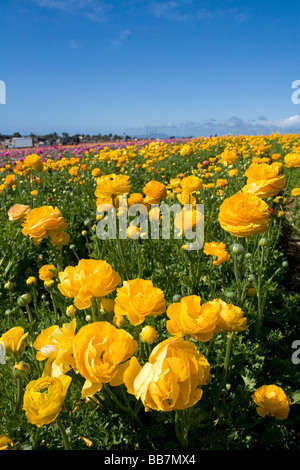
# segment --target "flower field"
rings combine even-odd
[[[298,271],[299,251],[287,251],[289,241],[299,248],[300,194],[300,135],[272,134],[268,136],[226,136],[180,140],[124,142],[100,145],[0,151],[0,162],[0,449],[15,450],[215,450],[299,450],[300,355],[299,306],[300,292]],[[160,208],[173,206],[181,208],[177,214],[171,214],[170,236],[163,236],[163,216]],[[100,229],[106,220],[104,213],[114,214],[115,236],[100,237]],[[203,230],[203,244],[191,250],[191,236],[200,226]],[[139,225],[133,212],[135,206],[143,209],[147,224]],[[120,236],[124,215],[128,223]],[[156,225],[156,237],[150,230]]]

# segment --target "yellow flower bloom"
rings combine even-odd
[[[24,165],[29,168],[34,170],[41,171],[43,170],[43,163],[41,160],[40,156],[35,154],[31,154],[26,156],[24,161]]]
[[[51,423],[55,421],[61,410],[64,403],[69,386],[71,382],[71,377],[62,374],[60,377],[43,377],[28,383],[25,390],[23,402],[23,409],[25,411],[28,422],[38,427]]]
[[[8,448],[8,446],[13,446],[13,441],[8,437],[4,435],[0,435],[0,450],[7,450]]]
[[[68,244],[70,239],[70,235],[66,232],[62,231],[58,232],[54,232],[50,237],[50,243],[54,246],[58,248],[60,248],[63,246]]]
[[[207,255],[216,256],[218,260],[214,260],[213,263],[214,265],[219,266],[221,263],[226,262],[230,260],[230,255],[227,253],[225,244],[221,242],[212,242],[208,243],[205,243],[203,250],[203,252]]]
[[[201,189],[202,187],[202,181],[197,177],[192,175],[192,176],[185,177],[181,182],[181,187],[186,194],[191,194]]]
[[[53,279],[54,275],[55,270],[56,272],[56,267],[53,265],[49,264],[47,265],[43,265],[39,270],[39,278],[44,281]]]
[[[257,406],[256,410],[260,417],[270,416],[275,417],[276,420],[283,420],[287,418],[289,413],[289,406],[291,401],[286,395],[282,388],[275,385],[263,385],[255,391],[255,393],[251,395],[253,401]]]
[[[243,311],[238,307],[232,304],[228,304],[220,299],[215,299],[214,301],[210,302],[212,305],[221,307],[218,311],[218,319],[217,326],[218,328],[228,332],[238,332],[243,331],[247,329],[247,319],[243,315]]]
[[[172,337],[164,341],[156,346],[149,357],[149,361],[142,367],[134,356],[131,358],[130,365],[124,373],[124,382],[127,388],[129,394],[133,394],[137,399],[141,399],[146,411],[150,409],[167,412],[174,410],[182,410],[191,407],[201,399],[203,392],[201,387],[207,384],[210,380],[210,365],[206,359],[197,349],[192,343],[181,338],[176,338]]]
[[[244,237],[249,236],[266,231],[269,219],[268,205],[256,195],[249,193],[242,193],[240,192],[224,200],[219,209],[219,215],[218,217],[221,227],[226,231],[237,237]]]
[[[131,188],[129,177],[126,175],[118,175],[113,174],[109,175],[102,176],[97,179],[97,187],[95,193],[95,197],[100,198],[115,197],[129,192]]]
[[[295,197],[300,196],[300,188],[293,188],[291,191],[291,196]]]
[[[290,168],[299,168],[300,166],[300,153],[288,153],[284,158],[285,167]]]
[[[36,245],[42,240],[52,235],[56,232],[63,231],[67,228],[67,224],[60,211],[58,208],[54,208],[51,206],[42,206],[42,207],[33,209],[26,214],[24,222],[22,225],[23,228],[22,233],[26,236],[28,235],[33,240],[35,245]]]
[[[150,204],[159,204],[161,200],[162,199],[166,197],[167,197],[167,190],[165,185],[164,184],[154,180],[151,180],[144,186],[143,191],[146,196],[144,199],[144,202]]]
[[[19,355],[23,352],[27,345],[27,341],[28,333],[29,332],[25,333],[23,327],[13,327],[7,331],[0,337],[0,341],[2,341],[5,345],[5,350],[7,355]]]
[[[30,209],[30,208],[28,205],[16,204],[10,208],[8,212],[8,216],[10,221],[22,221],[24,218],[26,214]]]
[[[158,335],[155,329],[151,326],[148,325],[144,327],[143,328],[140,334],[140,339],[141,337],[142,342],[150,344],[154,342],[158,337]]]
[[[115,301],[115,307],[114,311],[117,316],[127,316],[131,324],[136,325],[142,324],[146,317],[147,316],[155,316],[164,313],[166,309],[166,303],[163,291],[156,287],[154,287],[151,280],[135,279],[134,280],[124,281],[123,286],[117,289],[117,295]]]
[[[172,336],[181,337],[187,335],[198,341],[205,342],[210,340],[217,331],[218,315],[219,306],[210,302],[201,304],[201,298],[195,295],[191,295],[182,298],[179,302],[175,302],[170,305],[167,310],[167,315],[169,319],[166,324],[167,329]]]
[[[108,322],[95,322],[84,326],[80,329],[75,338],[73,344],[73,353],[77,370],[86,380],[82,392],[83,397],[90,396],[101,389],[103,383],[110,383],[113,387],[123,383],[123,374],[125,370],[129,365],[128,359],[133,355],[137,348],[137,342],[133,339],[131,335],[124,330],[116,328]]]
[[[247,183],[242,189],[242,191],[254,194],[262,198],[272,197],[276,195],[284,188],[286,184],[286,180],[285,176],[279,174],[279,167],[274,163],[270,165],[264,163],[260,164],[256,163],[252,163],[243,176],[247,176]]]
[[[74,306],[80,310],[85,309],[91,306],[93,297],[104,297],[113,292],[121,280],[120,276],[106,261],[90,259],[81,259],[76,267],[68,266],[63,272],[59,272],[60,283],[57,287],[63,295],[69,298],[74,298]]]

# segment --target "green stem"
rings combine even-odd
[[[33,321],[33,319],[30,307],[28,306],[30,305],[26,305],[25,307],[27,311],[29,319],[29,322],[32,323]]]
[[[214,405],[215,408],[220,398],[220,396],[225,386],[229,368],[231,355],[232,345],[232,341],[234,333],[233,332],[229,332],[228,334],[227,332],[227,340],[226,351],[225,355],[223,371],[218,391],[217,396],[215,402],[215,407]]]
[[[17,377],[16,379],[17,393],[17,397],[15,411],[16,414],[19,413],[21,407],[23,396],[23,378],[21,377]]]
[[[66,450],[72,450],[71,444],[69,439],[66,433],[66,431],[61,419],[59,415],[56,420],[56,423],[61,433],[64,444],[65,451]]]

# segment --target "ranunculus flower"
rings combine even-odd
[[[263,385],[256,390],[254,394],[251,395],[252,400],[257,406],[256,410],[259,416],[264,417],[268,415],[276,418],[276,420],[283,420],[287,418],[289,413],[289,407],[291,400],[287,396],[281,387],[274,385]]]
[[[154,327],[150,326],[151,325],[146,325],[146,326],[142,328],[142,330],[140,334],[140,339],[141,337],[142,342],[150,344],[158,338],[158,335]]]
[[[166,303],[163,291],[156,287],[154,287],[151,280],[135,279],[134,280],[124,281],[123,286],[117,289],[117,295],[115,299],[115,307],[114,311],[117,316],[127,316],[131,324],[136,325],[142,324],[146,317],[147,316],[155,316],[164,313],[166,309]]]
[[[237,237],[244,237],[267,231],[267,229],[269,218],[268,206],[262,199],[255,195],[250,193],[244,193],[240,192],[224,200],[219,209],[219,214],[218,218],[220,225],[226,231]]]
[[[7,450],[8,448],[8,446],[12,446],[13,444],[12,440],[8,437],[4,435],[0,435],[0,450]]]
[[[36,245],[42,240],[52,235],[56,232],[60,232],[65,230],[68,226],[59,209],[51,206],[43,206],[31,210],[26,214],[24,222],[22,224],[23,229],[22,232],[26,237],[28,235],[33,240],[35,245]]]
[[[32,155],[27,155],[25,158],[24,163],[28,168],[33,169],[38,171],[42,171],[43,169],[43,163],[41,160],[40,156],[36,154],[30,154]]]
[[[30,208],[28,205],[16,204],[10,208],[8,212],[8,216],[10,221],[19,221],[23,220],[26,214],[30,209]]]
[[[126,370],[123,377],[128,393],[133,394],[137,399],[141,399],[146,411],[150,409],[167,412],[174,410],[182,410],[191,407],[201,399],[203,392],[201,387],[207,384],[210,380],[210,365],[206,359],[197,349],[192,343],[181,338],[176,338],[172,337],[158,344],[153,350],[147,363],[142,367],[134,356],[131,358],[130,365]]]
[[[193,152],[193,148],[192,145],[188,144],[185,144],[181,147],[180,151],[180,155],[185,157],[189,157],[191,156]]]
[[[230,260],[230,256],[226,250],[226,246],[224,243],[220,242],[208,242],[210,243],[205,243],[203,250],[203,251],[206,255],[215,256],[217,257],[217,260],[214,260],[213,263],[214,265],[219,266],[221,263],[226,262]]]
[[[126,175],[120,175],[113,174],[109,175],[105,175],[97,179],[97,187],[94,195],[98,198],[104,198],[115,197],[129,192],[131,188],[129,177]]]
[[[183,207],[183,208],[176,216],[174,220],[174,226],[183,233],[186,233],[192,230],[200,224],[203,223],[204,219],[203,215],[199,210],[195,209],[190,210],[187,208]]]
[[[54,275],[54,272],[52,271],[56,271],[56,267],[55,266],[51,264],[46,264],[48,265],[43,265],[39,270],[39,278],[44,281],[53,279]]]
[[[189,176],[188,176],[182,179],[181,183],[181,187],[185,193],[190,195],[191,194],[201,189],[202,187],[202,180],[197,177],[193,175]]]
[[[294,197],[300,196],[300,188],[293,188],[291,191],[291,196]]]
[[[300,153],[288,153],[284,158],[285,167],[290,168],[299,168],[300,166]]]
[[[75,317],[70,323],[66,323],[60,328],[56,325],[47,328],[41,332],[34,342],[33,347],[38,350],[35,358],[40,361],[47,359],[43,375],[59,377],[75,366],[73,355],[73,341],[75,337],[76,323]]]
[[[167,309],[167,315],[169,319],[166,324],[167,329],[172,336],[181,337],[187,335],[195,339],[195,340],[205,342],[210,340],[217,331],[216,329],[218,322],[218,312],[220,309],[218,305],[209,302],[202,304],[200,296],[192,295],[181,298],[180,302],[173,302]]]
[[[23,327],[13,327],[7,331],[0,337],[0,341],[2,341],[5,345],[5,350],[7,355],[19,355],[23,352],[27,345],[27,341],[28,333],[29,332],[25,333]]]
[[[128,359],[133,355],[137,348],[137,343],[129,333],[124,330],[116,328],[106,321],[90,323],[81,328],[75,337],[73,344],[73,353],[76,367],[79,372],[86,380],[82,392],[83,397],[92,395],[102,388],[103,383],[110,383],[113,387],[123,383],[123,374],[125,370],[129,365]]]
[[[70,239],[70,235],[66,232],[63,231],[59,232],[54,232],[50,237],[50,243],[54,246],[58,248],[60,248],[63,246],[68,244]]]
[[[218,328],[228,332],[238,332],[243,331],[247,329],[247,319],[243,316],[243,312],[241,308],[232,304],[228,304],[220,299],[215,299],[214,301],[208,302],[216,307],[220,307],[218,311],[218,319],[217,326]]]
[[[286,180],[285,175],[279,174],[280,168],[275,162],[273,164],[269,165],[265,163],[260,164],[256,163],[252,163],[243,175],[247,177],[247,183],[242,189],[242,191],[254,194],[262,198],[272,197],[276,195],[284,188],[286,184]]]
[[[165,185],[155,180],[151,180],[144,186],[143,191],[146,196],[144,199],[144,202],[150,204],[159,204],[161,200],[167,197],[167,190]]]
[[[63,406],[69,386],[71,382],[71,377],[64,375],[57,377],[59,378],[46,376],[29,382],[25,390],[23,401],[23,409],[25,411],[28,422],[37,426],[38,428],[42,426],[53,422],[59,414]]]
[[[69,298],[74,298],[75,307],[80,310],[88,308],[92,305],[92,297],[105,297],[113,291],[121,281],[121,279],[119,275],[105,260],[81,259],[76,267],[68,266],[64,271],[59,273],[60,284],[58,284],[58,288],[63,295]]]

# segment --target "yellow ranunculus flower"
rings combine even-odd
[[[137,348],[137,343],[129,333],[124,330],[116,328],[109,323],[105,322],[96,322],[83,326],[76,335],[73,344],[73,354],[75,361],[76,368],[79,372],[86,380],[82,392],[83,397],[92,395],[101,389],[103,383],[110,383],[113,387],[123,383],[123,374],[125,370],[129,365],[128,359],[133,355]]]
[[[161,200],[162,199],[166,197],[167,197],[167,189],[165,185],[155,180],[151,180],[144,186],[143,191],[146,196],[143,201],[148,204],[159,204]]]
[[[218,328],[228,332],[238,332],[243,331],[247,329],[247,319],[243,316],[243,312],[240,307],[236,306],[232,304],[228,304],[220,299],[215,299],[214,301],[210,302],[212,305],[219,306],[218,315],[218,319],[217,326]]]
[[[214,260],[213,263],[214,265],[219,266],[221,263],[226,262],[230,260],[230,256],[226,250],[226,246],[224,243],[220,242],[212,242],[208,243],[205,243],[203,250],[203,251],[206,255],[215,256],[217,257],[217,260]]]
[[[192,343],[181,338],[176,338],[172,337],[158,344],[153,350],[147,363],[142,367],[134,356],[131,358],[130,365],[124,373],[124,382],[129,393],[134,395],[137,399],[141,399],[146,411],[150,409],[167,412],[174,410],[182,410],[191,407],[201,399],[203,391],[201,387],[207,384],[210,380],[210,365],[206,359],[197,349]]]
[[[282,388],[275,385],[263,385],[256,390],[254,394],[251,395],[253,401],[257,406],[256,410],[259,415],[263,418],[268,415],[274,417],[278,420],[282,420],[287,418],[289,413],[289,406],[291,401],[286,395]]]
[[[154,287],[151,280],[135,279],[134,280],[124,281],[123,286],[117,289],[117,295],[115,299],[115,307],[114,311],[117,316],[127,316],[131,324],[136,325],[142,324],[146,317],[147,316],[155,316],[164,313],[166,309],[166,303],[163,291],[160,288]]]
[[[119,275],[106,261],[90,259],[81,259],[76,267],[68,266],[64,271],[59,273],[60,284],[58,284],[58,288],[63,295],[69,298],[74,298],[74,306],[80,310],[85,309],[91,306],[93,297],[104,297],[111,293],[117,286],[120,283],[121,279]]]
[[[47,265],[43,265],[39,270],[39,278],[44,281],[53,279],[54,275],[54,272],[52,271],[56,271],[56,267],[53,265],[49,264]]]
[[[191,194],[201,189],[202,187],[202,181],[197,177],[192,175],[182,179],[181,183],[181,187],[186,194]]]
[[[154,327],[148,325],[144,327],[143,327],[141,332],[140,335],[142,342],[150,344],[158,338],[158,335]]]
[[[60,211],[58,208],[54,208],[51,206],[43,206],[38,208],[33,209],[26,214],[24,222],[22,224],[23,229],[22,232],[26,237],[28,235],[32,240],[32,237],[35,245],[36,245],[42,240],[50,236],[56,232],[63,231],[67,228],[67,224]]]
[[[32,155],[27,155],[25,158],[24,163],[28,168],[33,169],[38,171],[42,171],[43,169],[43,163],[41,160],[40,156],[35,154],[30,154]]]
[[[267,229],[269,218],[268,206],[262,199],[255,195],[250,193],[244,193],[240,192],[224,200],[219,209],[219,214],[218,219],[222,228],[226,231],[237,237],[244,237],[267,231]]]
[[[300,196],[300,188],[293,188],[291,191],[291,196],[294,197]]]
[[[13,327],[7,331],[0,337],[0,341],[2,341],[5,345],[5,351],[7,355],[19,355],[23,352],[27,345],[27,341],[28,333],[29,332],[25,333],[23,327]]]
[[[167,315],[169,319],[166,324],[167,329],[172,336],[181,337],[187,335],[199,341],[204,342],[209,341],[217,331],[218,315],[219,306],[210,302],[201,304],[201,298],[195,295],[191,295],[182,298],[179,302],[175,302],[170,305],[167,310]]]
[[[284,175],[280,175],[279,172],[280,169],[275,162],[271,165],[264,163],[260,164],[256,163],[252,163],[243,175],[247,177],[247,183],[242,189],[242,191],[254,194],[262,198],[272,197],[276,195],[285,187],[286,183],[286,179]]]
[[[9,445],[12,446],[13,444],[12,440],[8,437],[4,435],[0,435],[0,450],[7,450]]]
[[[60,248],[63,246],[68,244],[70,239],[70,235],[66,232],[62,231],[58,232],[54,232],[56,233],[51,234],[50,239],[50,243],[58,248]]]
[[[97,179],[97,187],[94,195],[98,198],[104,198],[115,197],[129,192],[131,188],[129,177],[126,175],[118,175],[113,174],[109,175],[102,176]]]
[[[188,232],[192,230],[200,224],[203,223],[204,219],[203,215],[199,210],[195,209],[190,210],[183,207],[183,208],[179,214],[177,214],[174,220],[174,226],[183,233]]]
[[[23,408],[25,411],[28,422],[37,426],[38,428],[44,425],[51,423],[56,419],[60,412],[64,403],[69,386],[71,382],[71,377],[62,374],[60,377],[43,377],[28,383],[25,390],[23,402]]]
[[[26,214],[30,209],[30,208],[28,205],[16,204],[10,208],[8,212],[8,216],[10,221],[19,221],[23,220]]]
[[[300,166],[300,153],[288,153],[284,158],[285,167],[290,168],[299,168]]]

